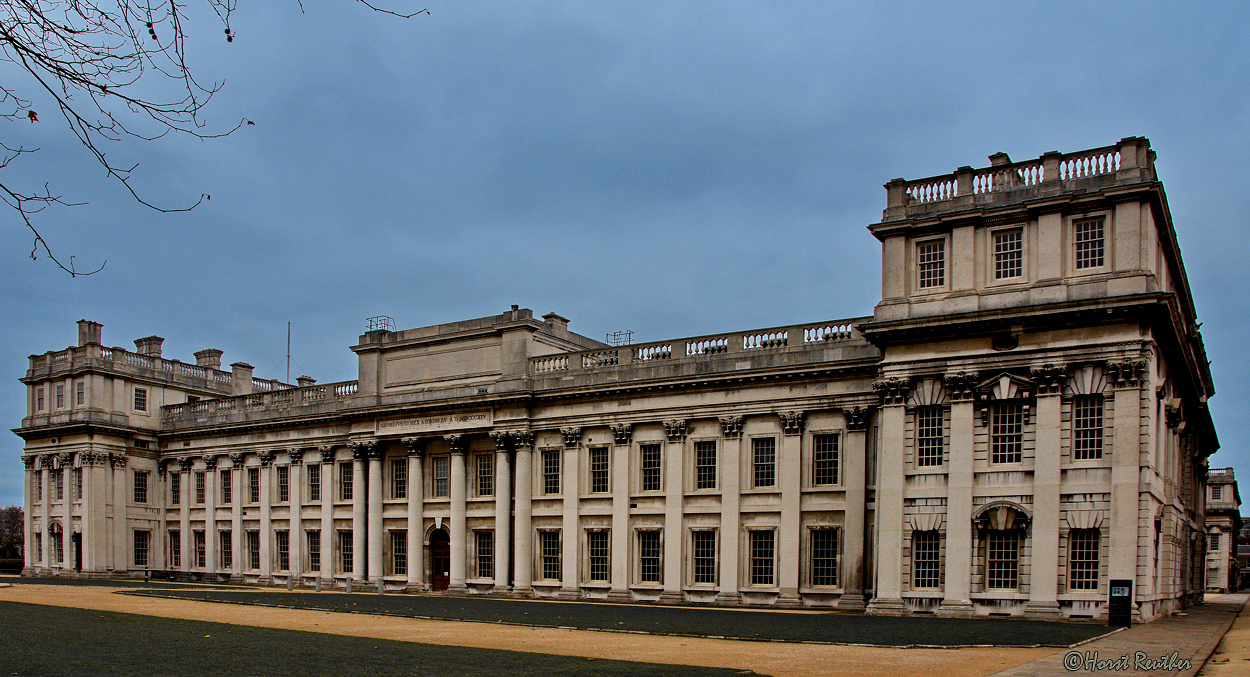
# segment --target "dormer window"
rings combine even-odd
[[[942,287],[945,283],[945,240],[938,240],[918,244],[918,272],[919,288],[924,289]]]

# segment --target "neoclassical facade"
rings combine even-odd
[[[1018,162],[996,153],[989,166],[921,180],[891,180],[882,220],[868,228],[882,244],[882,297],[872,316],[627,345],[609,345],[569,331],[567,319],[515,307],[496,316],[406,330],[379,323],[358,339],[358,379],[325,385],[303,376],[295,386],[255,378],[245,362],[221,369],[221,350],[199,351],[194,364],[162,357],[160,337],[138,339],[134,351],[103,346],[101,325],[80,320],[78,345],[30,357],[27,416],[16,431],[26,442],[27,573],[92,576],[171,575],[283,585],[370,585],[386,589],[683,603],[834,607],[882,614],[1017,615],[1045,618],[1100,616],[1111,579],[1130,579],[1140,620],[1166,615],[1203,592],[1205,459],[1219,446],[1206,404],[1213,387],[1173,226],[1148,141],[1134,136],[1112,146]]]
[[[1240,513],[1241,501],[1233,467],[1208,470],[1205,506],[1205,523],[1207,531],[1206,574],[1206,591],[1224,593],[1238,591],[1241,577],[1238,555],[1238,542],[1243,523]]]

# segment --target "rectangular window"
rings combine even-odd
[[[339,473],[340,501],[351,501],[353,498],[353,484],[354,480],[353,475],[353,470],[351,462],[339,463]]]
[[[75,468],[73,471],[73,479],[75,487],[75,500],[81,501],[83,498],[83,472],[82,468]]]
[[[64,387],[61,383],[55,386],[55,396],[56,408],[59,409],[64,408]]]
[[[181,543],[180,532],[172,531],[168,533],[169,560],[171,568],[176,568],[181,567]]]
[[[1007,231],[1000,231],[994,234],[994,269],[995,279],[1008,279],[1022,276],[1022,230],[1009,230]]]
[[[148,477],[149,473],[145,471],[135,471],[133,482],[133,501],[136,503],[148,503]]]
[[[939,406],[918,407],[916,414],[916,466],[921,467],[928,467],[941,466],[943,459],[943,441],[944,437],[943,422],[943,409]]]
[[[38,502],[43,501],[43,492],[42,471],[36,470],[31,474],[32,481],[31,485],[33,498],[33,501]]]
[[[308,570],[311,572],[321,572],[321,534],[320,530],[310,530],[306,532],[308,552]]]
[[[260,533],[257,531],[247,531],[246,533],[249,564],[249,569],[254,570],[259,570],[261,562],[260,541]]]
[[[715,441],[697,441],[695,445],[696,481],[696,489],[715,489],[717,480],[717,450]]]
[[[36,389],[36,411],[43,411],[45,407],[45,400],[44,389],[41,387]]]
[[[833,529],[821,529],[811,531],[811,582],[813,586],[838,586],[838,531]]]
[[[170,504],[175,506],[180,505],[181,499],[181,473],[170,473],[169,490],[169,500]]]
[[[494,457],[490,454],[481,454],[476,456],[476,472],[477,496],[490,496],[494,495]]]
[[[408,535],[407,531],[391,531],[392,575],[399,576],[406,576],[408,572]]]
[[[1208,548],[1209,552],[1215,552],[1219,550],[1221,539],[1220,540],[1221,533],[1211,533],[1209,536],[1209,541]]]
[[[290,569],[289,536],[289,531],[283,530],[275,531],[275,541],[277,553],[277,569],[280,571],[286,571]]]
[[[541,531],[540,536],[541,565],[542,580],[561,580],[561,572],[560,531]]]
[[[945,285],[944,274],[944,241],[923,243],[918,246],[919,278],[919,287],[923,289],[939,287]]]
[[[75,390],[76,406],[85,406],[85,384],[82,380],[75,383]]]
[[[52,483],[54,495],[53,501],[64,501],[64,472],[63,468],[58,468],[52,471]]]
[[[64,540],[62,531],[58,531],[49,535],[53,558],[52,564],[62,564],[64,561]]]
[[[476,569],[477,577],[481,579],[490,579],[494,577],[494,531],[476,531],[475,535],[476,557]]]
[[[445,456],[441,456],[433,458],[433,496],[436,498],[445,498],[449,497],[449,457]]]
[[[1069,532],[1068,558],[1069,566],[1069,579],[1068,586],[1069,590],[1097,590],[1099,578],[1100,548],[1100,531],[1096,529],[1074,529]]]
[[[150,531],[142,530],[134,530],[133,553],[134,565],[137,567],[144,567],[148,566],[148,557],[150,541]],[[41,539],[37,538],[36,543],[38,548]]]
[[[340,558],[340,573],[353,573],[353,533],[349,531],[339,531]]]
[[[591,493],[606,493],[610,491],[609,474],[609,451],[607,447],[590,448],[591,484]]]
[[[260,503],[260,472],[259,468],[248,468],[248,479],[249,503]]]
[[[1222,485],[1213,485],[1211,488],[1211,501],[1222,501]]]
[[[609,532],[605,531],[592,531],[587,534],[589,563],[589,580],[595,582],[608,582],[610,573],[610,555]]]
[[[1019,537],[1016,531],[992,530],[988,532],[986,563],[986,589],[1016,589],[1018,585]]]
[[[233,566],[233,552],[232,531],[219,531],[219,546],[218,550],[219,558],[218,569],[230,570]]]
[[[753,453],[753,471],[754,487],[773,487],[776,483],[776,439],[771,438],[756,438],[752,439]]]
[[[407,498],[408,491],[407,462],[407,458],[391,459],[391,498],[397,500],[402,500]]]
[[[548,450],[542,452],[543,467],[543,494],[560,494],[560,472],[561,466],[560,451],[556,450]]]
[[[642,531],[638,533],[639,551],[639,580],[643,583],[658,583],[662,582],[661,571],[661,556],[660,531]]]
[[[1023,407],[1019,404],[1000,404],[993,406],[992,415],[991,443],[992,449],[992,463],[1018,463],[1022,462]]]
[[[43,562],[43,547],[42,534],[37,532],[34,536],[35,558],[35,562]],[[142,566],[146,564],[146,546],[144,549],[144,555],[142,563],[141,565],[139,561],[137,544],[138,538],[137,534],[142,532],[136,532],[136,565]]]
[[[194,476],[195,482],[195,501],[197,505],[201,505],[205,503],[206,497],[206,481],[205,472],[201,471],[196,471]]]
[[[233,475],[231,470],[222,470],[219,475],[220,479],[221,501],[223,505],[230,505],[233,500],[232,479]]]
[[[277,498],[278,502],[287,502],[290,500],[289,479],[290,466],[277,466]]]
[[[1075,239],[1075,263],[1077,269],[1096,268],[1104,265],[1105,252],[1104,237],[1104,222],[1103,218],[1099,218],[1074,222]]]
[[[751,585],[773,586],[774,582],[775,532],[771,530],[756,530],[750,532],[750,565]]]
[[[835,434],[815,434],[813,438],[813,484],[820,486],[835,485],[839,484],[839,436]]]
[[[1101,395],[1076,396],[1073,402],[1073,458],[1078,460],[1101,459],[1103,454],[1103,401]]]
[[[202,569],[206,567],[206,535],[204,531],[193,531],[193,545],[195,562],[195,566]]]
[[[314,463],[308,466],[308,493],[310,502],[319,502],[322,500],[321,493],[322,488],[321,484],[321,464]]]
[[[134,410],[138,412],[147,412],[147,407],[148,393],[146,388],[135,387],[134,390]],[[60,394],[58,390],[58,401],[60,398]]]
[[[716,584],[716,531],[692,531],[693,565],[693,579],[695,584]]]
[[[661,461],[662,457],[661,444],[642,444],[640,448],[641,455],[642,491],[660,491],[662,487],[661,482]]]
[[[937,589],[940,585],[940,533],[934,529],[929,531],[913,531],[912,536],[912,588],[917,589]]]

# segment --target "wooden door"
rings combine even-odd
[[[449,588],[450,574],[450,546],[448,534],[443,530],[436,530],[431,534],[430,539],[431,585],[433,590],[445,590]]]

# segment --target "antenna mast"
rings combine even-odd
[[[290,383],[290,355],[291,333],[291,322],[288,321],[287,341],[286,360],[286,376],[285,383]]]

